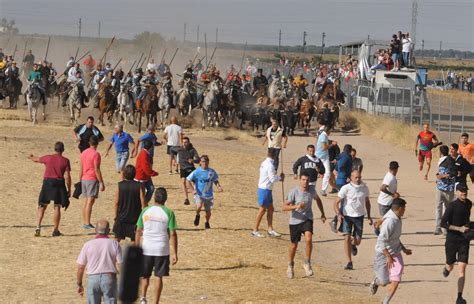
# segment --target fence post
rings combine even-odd
[[[462,108],[462,115],[461,113],[462,117],[461,128],[461,133],[464,133],[464,129],[465,113],[465,99],[463,99]]]
[[[449,123],[449,142],[451,142],[452,128],[452,96],[450,99],[450,114],[449,118],[450,116]]]
[[[410,94],[410,126],[413,126],[413,96],[414,98],[413,94]]]
[[[441,105],[441,96],[438,96],[438,133],[440,133],[440,121]]]
[[[391,96],[390,89],[389,87],[387,91],[388,93],[388,116],[391,117],[392,117],[392,113],[391,100]]]
[[[405,97],[404,99],[405,95],[405,90],[402,90],[402,99],[401,114],[401,120],[404,124],[405,121],[404,120],[404,115],[405,101]]]

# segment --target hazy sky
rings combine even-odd
[[[187,40],[196,40],[197,25],[200,24],[200,40],[204,41],[203,33],[207,32],[208,41],[215,41],[215,28],[219,28],[219,41],[271,44],[278,44],[278,31],[282,29],[282,45],[298,45],[302,43],[303,30],[308,32],[307,43],[321,45],[321,32],[326,32],[326,45],[333,45],[367,38],[368,33],[374,39],[389,39],[392,33],[398,30],[411,31],[412,0],[334,0],[328,1],[300,0],[130,0],[0,0],[0,17],[15,20],[22,33],[78,35],[78,18],[82,18],[82,36],[97,36],[99,20],[102,25],[101,33],[103,37],[115,35],[122,38],[129,38],[145,30],[159,32],[168,37],[173,36],[182,41],[184,24],[187,23]],[[421,39],[425,39],[425,48],[439,49],[439,41],[443,40],[443,49],[449,48],[474,51],[474,0],[418,0],[417,46],[421,49]]]

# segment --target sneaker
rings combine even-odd
[[[84,224],[83,227],[85,229],[94,229],[95,227],[91,224]]]
[[[251,234],[253,237],[262,238],[264,238],[264,235],[258,231],[252,231]]]
[[[63,235],[59,230],[55,230],[54,232],[53,230],[52,236],[55,237],[62,236]]]
[[[330,223],[329,223],[331,230],[333,233],[337,233],[337,225],[338,219],[336,215]]]
[[[375,295],[378,289],[378,285],[375,277],[371,283],[370,282],[369,288],[371,295]]]
[[[210,229],[211,228],[209,222],[206,222],[205,225],[205,229]]]
[[[198,213],[195,217],[194,224],[195,226],[199,226],[200,220],[200,216]]]
[[[434,231],[434,235],[442,235],[443,233],[441,229],[439,228],[438,228]]]
[[[41,229],[41,227],[39,226],[37,227],[36,227],[34,236],[36,237],[40,237]]]
[[[287,276],[289,279],[293,279],[294,277],[294,265],[289,264],[287,270]]]
[[[442,275],[443,273],[443,277],[447,278],[448,277],[450,273],[446,268],[445,266],[443,269]]]
[[[147,301],[145,297],[141,297],[140,300],[140,304],[147,304]]]
[[[326,191],[322,191],[320,192],[321,196],[326,197],[327,195]]]
[[[345,265],[344,270],[353,270],[353,263],[352,262],[348,262],[346,266]]]
[[[338,193],[338,190],[336,188],[332,188],[331,192],[329,193],[333,194]]]
[[[189,199],[185,199],[184,204],[185,205],[190,205],[190,203]]]
[[[357,246],[356,245],[352,245],[352,248],[351,253],[352,251],[352,256],[356,256],[358,252]]]
[[[272,231],[268,231],[267,234],[271,237],[282,237],[280,236],[282,235],[274,230],[270,230]]]
[[[304,262],[303,267],[305,271],[306,276],[313,276],[314,274],[314,273],[312,269],[311,264],[307,263],[305,263]]]
[[[461,297],[458,297],[456,301],[456,304],[465,304],[467,303],[465,299]]]

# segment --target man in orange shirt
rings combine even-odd
[[[467,133],[462,133],[459,146],[458,153],[462,155],[462,157],[466,159],[471,165],[470,177],[472,182],[473,184],[474,182],[474,165],[473,167],[474,161],[474,144],[469,143],[469,134]]]

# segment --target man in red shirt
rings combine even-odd
[[[55,142],[55,154],[36,157],[31,153],[28,158],[33,161],[39,163],[43,163],[45,166],[44,178],[42,188],[38,199],[37,220],[37,226],[35,230],[35,236],[40,236],[41,226],[45,211],[50,201],[54,201],[54,215],[53,220],[54,228],[52,236],[60,236],[61,234],[58,229],[61,215],[60,210],[61,206],[66,209],[69,205],[69,198],[71,194],[71,178],[70,173],[71,169],[69,160],[62,156],[64,149],[64,144],[61,142]]]
[[[154,191],[154,187],[152,177],[158,175],[158,173],[152,169],[150,151],[153,147],[153,143],[149,140],[143,140],[143,148],[139,154],[136,161],[136,171],[135,180],[141,182],[145,189],[145,202],[148,203],[151,199]]]
[[[435,134],[429,130],[430,127],[428,123],[423,124],[423,130],[418,135],[416,141],[415,150],[415,154],[418,158],[419,164],[419,170],[422,171],[423,169],[423,165],[426,158],[427,170],[424,179],[427,180],[428,176],[431,166],[432,154],[431,150],[442,143],[439,142]],[[419,146],[419,151],[417,150]]]

